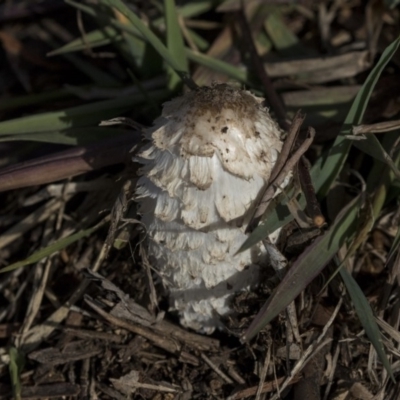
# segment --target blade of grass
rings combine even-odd
[[[357,197],[339,214],[335,221],[327,232],[318,238],[304,251],[294,263],[278,286],[273,292],[253,321],[243,336],[241,340],[245,342],[250,340],[298,296],[303,289],[316,277],[333,257],[341,246],[354,234],[355,228],[355,224],[358,213],[359,205],[359,197]]]
[[[117,86],[121,84],[120,80],[106,71],[99,68],[92,63],[87,61],[79,55],[74,54],[70,53],[65,53],[60,55],[67,60],[96,84],[100,85]],[[43,24],[47,28],[47,33],[45,37],[48,45],[55,49],[59,48],[60,46],[59,42],[52,37],[51,33],[57,32],[57,27],[48,21]]]
[[[136,132],[128,135],[124,134],[114,137],[101,140],[97,140],[93,143],[85,146],[75,147],[70,149],[36,158],[6,167],[0,168],[0,192],[18,188],[49,183],[68,178],[101,168],[112,165],[131,162],[131,157],[130,150],[140,142],[140,134]]]
[[[52,51],[47,54],[49,56],[53,56],[72,52],[81,51],[87,49],[89,44],[89,48],[94,48],[106,45],[118,40],[122,40],[122,36],[111,26],[106,26],[103,28],[94,30],[85,34],[85,39],[78,38],[64,45],[57,49]]]
[[[294,58],[297,56],[316,55],[314,54],[316,53],[304,47],[295,35],[288,28],[282,19],[281,14],[278,10],[269,14],[264,23],[264,27],[275,48],[284,56]]]
[[[359,286],[352,276],[345,268],[341,268],[340,273],[343,280],[354,305],[356,311],[360,321],[368,337],[375,349],[382,363],[393,381],[395,383],[394,375],[384,349],[382,342],[382,337],[369,303]]]
[[[378,218],[380,211],[388,200],[388,195],[392,187],[396,182],[394,174],[392,170],[387,168],[387,166],[375,158],[374,164],[368,177],[367,186],[369,190],[374,192],[372,201],[374,214],[375,218]],[[384,150],[389,151],[394,148],[398,139],[399,132],[394,131],[386,133],[383,138],[382,143]],[[399,247],[400,241],[400,229],[398,229],[386,259],[386,264],[389,262]],[[397,152],[394,162],[397,167],[400,163],[400,154]]]
[[[187,34],[188,34],[190,38],[200,51],[204,52],[207,51],[210,46],[208,41],[205,39],[195,31],[194,30],[187,27],[186,28]]]
[[[15,270],[15,269],[30,265],[61,250],[65,248],[71,244],[81,239],[89,236],[108,222],[109,218],[106,218],[99,223],[91,228],[84,230],[78,232],[65,238],[61,239],[50,245],[46,247],[35,252],[31,255],[25,259],[0,269],[0,273],[3,273]]]
[[[130,110],[134,106],[146,100],[141,93],[110,100],[102,101],[58,111],[39,114],[6,121],[0,123],[0,136],[13,135],[60,130],[71,128],[75,128],[97,124],[102,120],[109,119],[120,115],[124,112]],[[156,90],[147,93],[152,99],[159,100],[165,98],[168,94],[168,90]]]
[[[180,70],[181,66],[177,60],[176,61],[169,51],[160,40],[141,20],[137,15],[133,12],[120,0],[99,0],[99,3],[106,5],[110,7],[113,7],[126,16],[131,23],[142,35],[156,50],[161,56],[175,71],[179,76],[186,76],[185,70]]]
[[[225,74],[231,78],[239,81],[251,87],[251,85],[247,77],[247,71],[241,69],[221,60],[219,60],[201,53],[194,52],[194,51],[186,47],[185,48],[185,52],[188,59],[199,64],[214,70],[221,73]],[[112,25],[119,29],[133,34],[135,32],[132,28],[134,27],[122,24],[118,21],[114,21]]]
[[[295,193],[295,189],[293,188],[293,184],[290,184],[283,193],[276,197],[268,208],[266,212],[263,216],[263,220],[252,232],[241,246],[237,253],[242,252],[252,247],[272,233],[284,225],[291,221],[293,217],[286,205],[288,201],[294,197]],[[301,195],[297,202],[303,210],[306,204],[305,197]]]
[[[389,166],[393,171],[398,180],[400,177],[400,172],[395,164],[392,159],[382,146],[380,142],[376,137],[375,134],[368,134],[365,140],[357,141],[353,141],[353,145],[360,149],[360,150],[378,160],[383,162]]]
[[[179,23],[179,19],[176,8],[175,1],[173,0],[164,0],[166,25],[167,41],[167,47],[169,52],[179,66],[179,70],[188,73],[188,64],[185,51],[183,38]],[[170,90],[175,90],[180,82],[180,78],[172,68],[169,65],[167,70],[168,80],[168,86]]]
[[[95,5],[83,4],[82,3],[71,0],[64,0],[66,3],[77,9],[90,15],[95,16],[97,11],[97,7]]]
[[[211,57],[204,54],[194,52],[190,49],[186,48],[186,52],[188,59],[209,68],[221,73],[225,74],[231,78],[237,80],[250,86],[247,77],[247,72],[237,67],[231,65],[221,60],[215,59]]]
[[[351,134],[351,130],[353,126],[361,124],[369,99],[376,84],[382,72],[390,60],[396,52],[400,44],[400,36],[385,49],[376,65],[371,72],[357,95],[351,107],[345,120],[341,131],[326,156],[319,158],[311,170],[311,174],[316,190],[321,196],[325,196],[334,181],[342,169],[346,159],[352,143],[346,139],[347,135]]]
[[[9,368],[10,378],[12,386],[14,400],[21,400],[21,392],[22,386],[20,381],[20,377],[24,364],[24,358],[22,354],[14,347],[9,348],[9,358],[10,356]]]
[[[119,53],[126,59],[129,64],[135,68],[139,68],[147,63],[144,63],[144,59],[146,52],[146,44],[141,33],[133,26],[129,22],[124,20],[126,17],[121,18],[122,14],[114,16],[117,19],[110,19],[110,15],[104,13],[102,9],[95,5],[89,7],[71,0],[64,0],[71,6],[89,15],[95,19],[99,26],[100,30],[109,33],[109,39],[117,48]],[[127,22],[129,24],[128,29],[120,28],[127,26]],[[75,48],[76,44],[76,40],[75,40],[73,44]],[[122,29],[122,35],[118,34]],[[105,25],[108,30],[104,31]],[[65,46],[70,46],[72,42]],[[99,33],[94,33],[95,36]],[[63,50],[63,48],[58,50]]]

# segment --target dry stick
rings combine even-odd
[[[198,351],[216,351],[219,347],[219,341],[216,339],[190,332],[165,320],[158,321],[150,312],[125,295],[126,294],[110,281],[98,273],[91,270],[86,270],[87,274],[92,278],[100,282],[102,288],[115,293],[121,301],[124,310],[128,311],[127,314],[115,312],[117,307],[114,307],[112,312],[115,317],[143,325],[143,321],[147,321],[150,325],[152,330],[159,332],[164,335],[183,342],[185,346],[196,349]],[[138,318],[135,318],[135,314]]]
[[[273,168],[271,175],[271,181],[275,179],[278,175],[281,170],[284,166],[286,161],[290,156],[290,154],[297,139],[302,124],[303,124],[305,117],[300,111],[297,111],[293,119],[288,131],[288,135],[284,143],[281,151],[280,156],[277,161]]]
[[[334,354],[332,362],[332,368],[329,374],[328,378],[328,382],[325,391],[324,395],[323,400],[328,400],[328,398],[333,382],[334,376],[337,366],[337,364],[340,352],[340,343],[338,343],[334,352]]]
[[[166,386],[143,383],[131,380],[126,386],[130,389],[136,388],[140,389],[139,388],[157,391],[161,392],[174,393],[178,392],[178,390],[173,388],[168,387]],[[121,378],[120,379],[116,379],[110,378],[110,380],[113,384],[116,383],[121,382],[123,385],[123,382]]]
[[[234,383],[227,375],[223,373],[220,368],[213,363],[204,353],[201,353],[201,357],[210,368],[214,370],[225,382],[229,384],[233,384]]]
[[[315,136],[315,131],[313,128],[309,128],[308,132],[308,136],[291,157],[285,164],[275,179],[270,182],[262,197],[258,206],[257,207],[253,220],[257,221],[257,224],[268,207],[275,195],[276,190],[280,187],[290,172],[295,166],[299,161],[303,154],[306,152],[313,141]]]
[[[117,137],[103,140],[97,143],[84,146],[77,147],[16,164],[4,168],[0,168],[0,192],[29,186],[45,184],[64,179],[115,164],[124,163],[131,159],[130,149],[140,142],[140,135],[122,135]]]
[[[303,193],[306,199],[306,208],[309,215],[313,220],[314,225],[320,229],[325,223],[325,219],[321,211],[319,203],[316,197],[315,191],[312,182],[308,167],[304,158],[302,157],[297,165],[298,171],[300,178],[300,182]]]
[[[244,389],[228,397],[227,400],[235,400],[247,398],[256,395],[258,389],[257,385],[249,388]],[[280,384],[284,382],[285,378],[281,377],[273,381],[265,382],[262,387],[261,394],[272,392],[273,390],[277,389]],[[292,384],[296,383],[303,378],[299,375],[292,378],[291,383]]]
[[[264,385],[267,373],[271,359],[271,344],[269,343],[263,366],[260,377],[260,379],[257,391],[255,400],[260,400],[262,394],[263,386]]]
[[[112,325],[120,327],[145,338],[152,342],[155,345],[178,357],[182,362],[186,362],[198,366],[199,362],[198,358],[182,350],[182,346],[176,341],[166,337],[163,337],[144,327],[131,324],[106,312],[86,297],[85,302],[101,316]]]
[[[282,150],[279,156],[277,161],[272,170],[268,185],[263,196],[256,207],[253,215],[246,229],[246,233],[250,233],[256,228],[259,223],[269,204],[264,203],[265,197],[268,195],[266,194],[271,192],[275,193],[275,188],[272,187],[274,180],[276,180],[281,173],[285,165],[288,161],[293,145],[296,140],[300,127],[304,120],[304,116],[297,112],[293,120],[288,132],[288,136],[286,140],[283,145]]]

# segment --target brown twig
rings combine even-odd
[[[280,165],[280,171],[273,174],[276,175],[275,179],[271,180],[255,210],[254,214],[245,232],[251,232],[258,224],[269,205],[271,201],[274,197],[277,190],[288,176],[290,172],[299,161],[301,157],[307,150],[311,144],[315,136],[315,130],[309,127],[308,136],[292,156]],[[294,129],[296,129],[300,127],[296,122],[294,125]],[[294,136],[297,133],[294,131],[289,134]]]
[[[194,356],[187,352],[182,350],[182,346],[177,341],[153,332],[151,329],[129,323],[106,312],[98,306],[86,296],[85,300],[87,304],[112,325],[120,327],[145,338],[152,342],[156,346],[176,356],[182,361],[194,365],[199,365],[199,360]]]
[[[311,180],[311,178],[308,167],[306,163],[306,160],[302,157],[297,165],[302,191],[306,199],[306,209],[308,214],[311,218],[315,226],[319,228],[325,224],[325,219],[321,211],[319,203],[316,197],[315,190]]]
[[[244,389],[228,397],[228,400],[235,400],[247,398],[256,395],[259,386],[254,386],[249,388]],[[264,383],[260,392],[262,394],[271,392],[275,390],[284,382],[286,378],[282,377],[277,379],[273,381],[269,381]],[[302,379],[300,374],[291,378],[290,384],[296,383]]]
[[[95,144],[80,147],[45,156],[4,168],[0,170],[0,192],[25,187],[49,183],[85,173],[107,166],[126,162],[131,156],[129,153],[133,146],[140,142],[140,135],[125,134],[116,138],[108,139]]]
[[[233,384],[234,382],[217,366],[203,353],[201,353],[201,357],[205,363],[227,383],[229,384]]]
[[[295,115],[289,128],[286,140],[283,144],[283,146],[277,161],[272,171],[270,179],[271,181],[275,179],[278,175],[281,170],[284,166],[291,153],[295,143],[297,140],[300,129],[305,119],[305,115],[301,114],[301,110],[298,110]]]

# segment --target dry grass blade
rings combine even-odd
[[[87,146],[75,148],[8,167],[0,169],[0,192],[24,187],[50,183],[85,173],[91,171],[115,164],[129,162],[131,157],[129,151],[140,141],[139,136],[129,135],[123,135],[116,138],[106,140]]]
[[[281,169],[274,180],[270,182],[262,198],[258,207],[257,213],[261,216],[254,218],[254,224],[252,221],[252,225],[258,223],[267,208],[275,196],[276,191],[280,188],[283,183],[290,175],[290,173],[303,155],[307,150],[313,141],[315,136],[315,130],[309,127],[308,136]],[[253,231],[240,248],[237,253],[239,253],[249,248],[258,241],[258,231],[255,235]]]
[[[400,128],[400,120],[395,120],[393,121],[389,121],[381,122],[373,124],[365,125],[360,125],[353,127],[352,133],[355,135],[360,135],[372,133],[375,134],[385,133],[390,131],[397,130]]]
[[[271,173],[270,179],[270,183],[266,189],[255,209],[254,213],[246,229],[246,233],[251,233],[259,223],[267,208],[279,184],[274,189],[273,184],[281,173],[281,182],[285,177],[282,173],[284,168],[289,161],[291,152],[299,132],[301,126],[304,120],[305,116],[301,116],[299,110],[294,117],[281,151]]]
[[[309,216],[312,220],[315,227],[321,228],[325,223],[325,218],[322,213],[319,203],[316,197],[315,191],[310,174],[307,161],[303,156],[299,161],[297,165],[297,171],[299,175],[302,191],[306,199],[306,209]]]
[[[248,398],[256,395],[259,389],[257,386],[256,386],[241,390],[234,394],[228,397],[227,400],[236,400]],[[284,376],[276,379],[272,381],[266,382],[262,385],[260,392],[262,394],[269,393],[275,391],[285,380]],[[295,384],[303,378],[299,375],[292,378],[290,384]]]
[[[158,333],[153,332],[151,329],[131,324],[106,312],[87,297],[86,296],[85,302],[101,316],[110,323],[115,326],[117,326],[144,337],[162,349],[178,357],[182,362],[186,362],[194,365],[198,365],[199,361],[196,357],[182,349],[182,346],[170,338]]]
[[[356,51],[339,55],[320,57],[315,58],[311,57],[304,59],[285,61],[281,61],[265,63],[265,68],[270,77],[281,77],[299,75],[298,81],[302,83],[315,84],[320,84],[354,76],[359,73],[366,70],[371,66],[368,51]]]

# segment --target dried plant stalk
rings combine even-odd
[[[171,309],[179,311],[182,325],[209,334],[217,327],[221,327],[220,317],[231,313],[230,300],[235,292],[248,289],[258,283],[260,266],[266,262],[266,254],[261,244],[239,254],[234,255],[246,239],[244,231],[252,213],[254,201],[268,182],[273,167],[282,148],[281,131],[261,104],[262,100],[247,91],[239,90],[223,84],[198,89],[165,104],[162,115],[145,134],[150,143],[142,150],[137,159],[143,166],[136,193],[136,199],[139,203],[142,222],[147,230],[149,255],[170,294]]]

